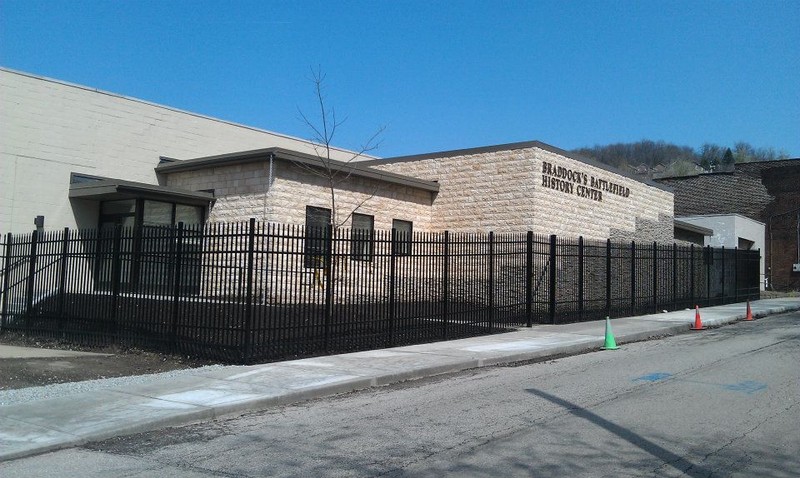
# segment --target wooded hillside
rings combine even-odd
[[[634,173],[649,177],[678,176],[714,171],[722,171],[732,168],[734,163],[786,159],[789,155],[772,147],[764,148],[756,148],[745,142],[737,142],[732,148],[711,143],[705,143],[697,150],[687,146],[682,146],[662,141],[643,140],[635,143],[621,143],[606,145],[598,145],[576,149],[573,152]]]

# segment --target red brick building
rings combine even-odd
[[[690,176],[658,179],[657,181],[674,188],[675,217],[709,214],[739,214],[764,223],[766,227],[765,245],[766,272],[769,290],[800,290],[800,271],[794,271],[795,264],[800,264],[800,226],[798,222],[800,214],[800,158],[784,160],[735,164],[734,171],[702,174]]]

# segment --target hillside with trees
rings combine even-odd
[[[635,143],[620,143],[608,145],[598,145],[576,149],[571,152],[617,167],[625,171],[646,177],[682,176],[705,172],[724,171],[732,169],[735,163],[787,159],[787,152],[770,147],[766,148],[756,148],[745,142],[738,142],[731,147],[723,146],[711,143],[705,143],[698,149],[659,141],[643,140]]]

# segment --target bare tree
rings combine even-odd
[[[380,146],[385,126],[379,127],[373,135],[360,148],[351,152],[350,157],[342,161],[332,158],[332,145],[339,128],[346,122],[347,118],[338,119],[334,108],[327,105],[324,93],[325,76],[319,68],[311,71],[311,76],[317,101],[319,117],[315,119],[311,118],[298,108],[301,119],[313,134],[312,141],[316,156],[319,161],[317,165],[311,165],[295,162],[297,166],[311,174],[322,178],[328,190],[330,199],[330,224],[335,229],[344,225],[377,191],[377,187],[352,208],[348,208],[347,212],[339,213],[337,201],[337,194],[343,184],[350,180],[355,167],[352,163]]]

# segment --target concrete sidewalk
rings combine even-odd
[[[197,369],[195,373],[175,379],[156,373],[139,385],[73,394],[69,396],[0,407],[0,460],[12,459],[117,436],[210,419],[227,414],[239,413],[413,379],[491,365],[599,350],[604,338],[604,320],[583,323],[560,325],[542,325],[497,335],[251,366],[229,366],[209,370]],[[612,320],[612,326],[617,344],[686,332],[694,319],[694,310],[680,311]],[[717,326],[743,319],[745,315],[745,303],[701,309],[704,325]],[[753,315],[759,317],[800,309],[800,298],[780,298],[752,302]]]
[[[112,354],[105,354],[79,351],[50,349],[30,347],[23,347],[0,344],[0,360],[5,359],[10,359],[21,358],[25,359],[44,358],[63,358],[87,356],[108,356]]]

